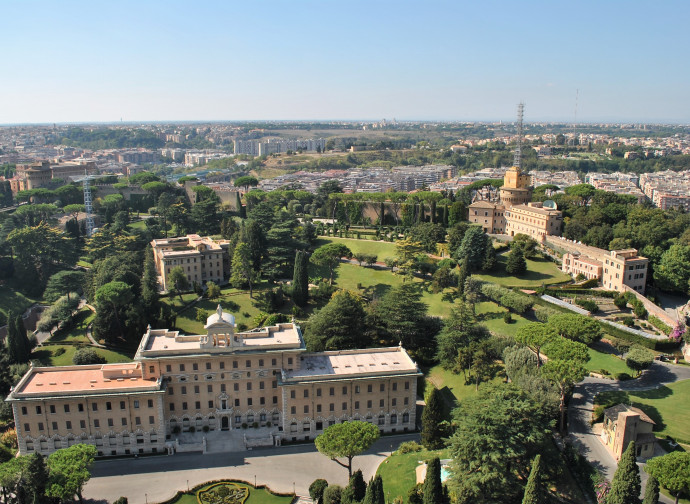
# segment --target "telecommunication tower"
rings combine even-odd
[[[520,102],[518,106],[517,115],[517,140],[516,149],[514,155],[514,161],[513,165],[519,169],[521,169],[521,156],[523,136],[523,125],[524,103]]]
[[[89,183],[90,177],[87,175],[83,180],[84,201],[86,217],[86,226],[87,236],[91,237],[93,233],[95,226],[93,216],[93,211],[91,191]]]

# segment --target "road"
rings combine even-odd
[[[274,491],[287,493],[296,491],[298,495],[308,495],[308,487],[316,478],[323,478],[332,483],[346,485],[348,481],[347,470],[319,453],[312,442],[308,444],[258,449],[247,451],[209,454],[193,453],[179,453],[172,456],[162,456],[104,460],[96,461],[92,471],[92,477],[85,487],[84,497],[93,501],[113,501],[122,496],[127,496],[130,504],[145,504],[159,502],[169,499],[179,490],[186,490],[204,482],[221,479],[234,479],[254,483],[266,485]],[[418,433],[382,437],[364,454],[353,459],[353,467],[362,470],[365,481],[369,480],[386,457],[403,441],[419,440]]]
[[[574,388],[573,395],[568,408],[568,417],[570,432],[568,439],[586,458],[610,480],[613,478],[617,464],[614,458],[597,436],[593,432],[590,423],[593,410],[593,400],[597,393],[608,391],[631,391],[651,389],[685,379],[690,379],[690,367],[657,362],[655,361],[650,369],[645,372],[643,376],[633,381],[618,381],[594,378],[588,377]],[[643,482],[643,492],[647,475],[642,468],[644,464],[639,463],[640,472]],[[661,495],[660,502],[674,502]]]

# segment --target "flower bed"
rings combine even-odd
[[[246,486],[242,486],[236,483],[228,482],[220,482],[197,492],[197,499],[200,504],[243,504],[249,496],[249,488]]]

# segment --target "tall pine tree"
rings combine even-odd
[[[656,478],[652,476],[650,476],[647,481],[643,503],[641,504],[658,504],[659,500],[659,484]]]
[[[384,492],[382,480],[380,475],[378,475],[370,481],[367,488],[363,504],[385,504]]]
[[[5,341],[6,346],[7,350],[7,354],[8,360],[10,364],[18,363],[17,346],[17,336],[15,328],[15,318],[12,311],[7,311],[7,333]]]
[[[527,264],[523,253],[521,249],[515,248],[509,255],[506,264],[506,270],[509,274],[519,276],[525,273],[527,269]]]
[[[441,467],[439,458],[436,457],[427,463],[427,469],[422,491],[423,493],[423,504],[438,504],[443,502],[443,492],[441,478]]]
[[[534,459],[526,487],[523,499],[522,504],[542,504],[545,502],[544,498],[542,484],[541,465],[540,461],[541,457],[538,453]]]
[[[458,283],[457,285],[458,289],[458,293],[464,300],[464,296],[465,284],[467,279],[469,275],[469,266],[467,257],[464,257],[461,262],[458,277]]]
[[[636,463],[636,453],[635,442],[631,441],[628,447],[622,455],[612,481],[611,485],[611,489],[606,499],[606,504],[640,504],[641,481],[638,467]]]
[[[298,250],[295,255],[292,292],[292,297],[295,304],[301,307],[306,305],[308,298],[308,257],[306,252]]]
[[[442,433],[442,429],[438,426],[443,419],[442,403],[438,389],[434,388],[431,393],[422,414],[422,428],[421,439],[422,443],[427,449],[432,450],[443,448]]]
[[[31,355],[31,344],[28,338],[27,331],[21,315],[17,315],[15,319],[15,329],[18,336],[17,340],[18,349],[19,363],[25,363],[29,362]]]

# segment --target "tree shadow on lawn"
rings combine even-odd
[[[41,349],[43,350],[36,349],[32,352],[31,357],[32,360],[39,360],[43,366],[50,366],[51,358],[52,354],[50,350]]]
[[[484,321],[498,319],[503,319],[503,318],[507,312],[495,311],[491,311],[489,312],[485,312],[477,315],[477,320],[481,322]]]
[[[389,284],[380,283],[366,287],[362,291],[362,296],[368,300],[372,300],[383,297],[384,295],[392,289],[392,286]]]

